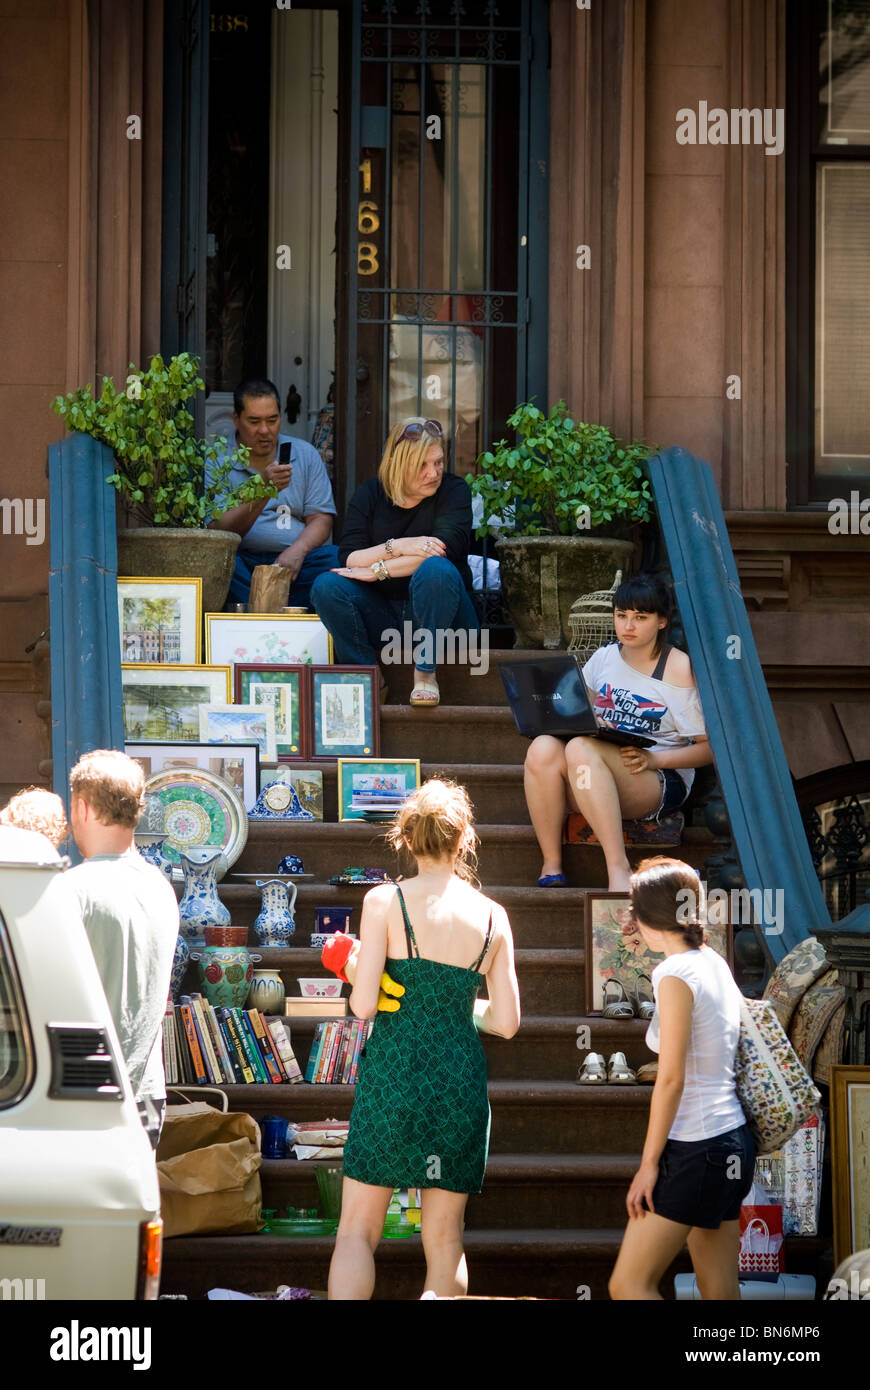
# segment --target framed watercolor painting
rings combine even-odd
[[[197,768],[221,777],[233,787],[241,798],[246,810],[253,806],[258,796],[260,767],[259,747],[256,743],[234,744],[230,747],[220,748],[212,744],[194,742],[183,744],[140,742],[125,743],[125,752],[141,764],[147,777],[161,771],[173,769]]]
[[[264,664],[239,664],[234,668],[235,699],[238,704],[258,705],[271,708],[274,716],[277,757],[281,759],[299,759],[306,756],[308,747],[308,707],[306,669],[300,666],[275,666]]]
[[[202,578],[172,578],[124,577],[117,580],[119,625],[122,663],[180,665],[199,663],[201,655],[202,607]]]
[[[231,672],[230,666],[122,664],[121,669],[125,735],[127,741],[200,742],[199,705],[232,701]]]
[[[621,983],[629,999],[633,999],[639,975],[651,976],[652,971],[664,956],[648,950],[638,929],[632,927],[629,894],[608,891],[587,893],[585,897],[585,963],[586,1013],[602,1012],[603,1008],[603,992],[606,981],[616,979]],[[707,927],[708,943],[731,965],[731,928],[725,924]]]
[[[270,706],[215,703],[200,706],[199,712],[200,730],[199,741],[203,743],[225,744],[257,742],[264,762],[276,760],[274,712]]]
[[[831,1160],[834,1226],[834,1264],[838,1264],[850,1255],[870,1248],[870,1097],[870,1066],[834,1065],[831,1069],[830,1097],[831,1111]]]
[[[331,636],[317,615],[206,613],[205,618],[206,661],[211,663],[288,665],[293,664],[331,664],[333,660],[333,645]]]
[[[338,785],[338,821],[353,820],[385,821],[392,818],[400,805],[420,784],[420,759],[398,759],[338,758],[337,763]]]
[[[314,759],[358,756],[377,757],[380,752],[379,702],[377,697],[379,682],[378,667],[331,666],[312,666],[309,671],[311,686],[311,738],[309,756]]]

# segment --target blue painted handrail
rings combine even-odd
[[[697,682],[720,783],[731,824],[734,845],[748,890],[782,891],[782,932],[776,933],[756,922],[756,933],[770,965],[775,965],[799,942],[818,929],[830,928],[831,919],[816,875],[793,789],[792,781],[745,607],[723,514],[710,466],[680,448],[670,448],[648,459],[649,472],[686,639]]]
[[[117,589],[116,493],[105,480],[115,470],[111,449],[86,435],[75,434],[49,446],[50,526],[50,570],[49,574],[53,788],[68,805],[69,772],[82,753],[95,748],[124,748]]]

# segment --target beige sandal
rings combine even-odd
[[[575,1084],[604,1084],[607,1080],[607,1073],[603,1055],[590,1052],[584,1060],[578,1071]]]
[[[614,977],[605,981],[602,994],[603,1016],[609,1019],[627,1019],[635,1017],[635,1010],[621,982]],[[612,992],[614,997],[610,998]]]
[[[658,1072],[658,1062],[643,1064],[637,1071],[636,1079],[639,1084],[655,1084]]]
[[[418,683],[414,687],[411,693],[409,703],[413,706],[437,706],[440,701],[440,693],[437,684],[433,685]]]

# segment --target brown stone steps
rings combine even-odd
[[[324,822],[296,822],[291,824],[264,821],[251,823],[246,847],[233,869],[239,872],[274,872],[283,854],[294,853],[302,857],[306,871],[313,872],[320,883],[339,872],[347,865],[363,865],[380,867],[389,873],[395,872],[395,857],[384,842],[383,829],[366,823],[348,821],[335,824]],[[501,885],[535,886],[541,866],[540,851],[531,825],[495,825],[484,823],[477,826],[480,842],[478,876],[484,891],[496,896]],[[598,846],[566,845],[564,852],[563,867],[570,886],[589,888],[601,886],[604,859]],[[708,831],[686,829],[680,849],[681,856],[696,867],[702,868],[713,844]],[[647,849],[630,848],[627,852],[630,863],[635,864],[651,852]],[[563,890],[554,888],[538,890],[557,895]]]
[[[623,1228],[602,1228],[596,1225],[587,1228],[466,1230],[463,1241],[469,1267],[469,1294],[479,1296],[568,1300],[608,1298],[607,1285],[622,1239]],[[273,1291],[280,1283],[325,1291],[334,1241],[332,1237],[292,1238],[256,1234],[235,1236],[181,1236],[164,1241],[161,1293],[182,1293],[193,1299],[203,1299],[209,1289],[220,1285],[251,1293]],[[376,1300],[418,1300],[423,1287],[425,1262],[420,1236],[381,1241],[376,1252]],[[825,1239],[788,1237],[784,1240],[788,1271],[819,1276],[822,1257],[825,1271],[831,1264]],[[664,1274],[660,1287],[665,1299],[674,1299],[674,1274],[691,1270],[685,1250]]]
[[[476,818],[490,823],[523,824],[529,821],[523,789],[523,763],[472,763],[445,761],[421,760],[421,781],[438,776],[459,782],[465,787],[472,802]],[[297,765],[300,771],[315,770],[322,774],[324,818],[326,822],[337,822],[337,764],[333,763],[301,763]],[[431,758],[434,748],[428,747],[427,758]],[[286,823],[292,836],[293,821]],[[408,717],[417,712],[408,710]]]
[[[549,1080],[574,1081],[581,1061],[589,1050],[603,1054],[606,1061],[614,1051],[622,1051],[633,1068],[656,1059],[643,1042],[648,1024],[639,1020],[606,1020],[598,1016],[580,1017],[576,1015],[552,1016],[525,1011],[517,1034],[510,1040],[481,1034],[487,1061],[488,1078],[492,1081],[536,1082]],[[299,1018],[291,1020],[293,1046],[303,1071],[310,1051],[316,1026],[316,1020]],[[588,1028],[592,1046],[578,1048],[578,1031],[580,1027]]]
[[[470,1196],[465,1222],[468,1230],[488,1230],[511,1226],[539,1228],[584,1227],[595,1223],[605,1227],[623,1227],[626,1218],[625,1196],[640,1159],[640,1155],[496,1154],[489,1157],[483,1193]],[[264,1206],[282,1214],[289,1204],[297,1208],[321,1207],[315,1170],[332,1166],[328,1160],[310,1162],[287,1159],[262,1161],[261,1174]]]
[[[487,1084],[492,1114],[491,1153],[620,1153],[642,1149],[651,1092],[650,1086],[628,1085],[578,1086],[569,1078],[557,1081],[492,1080]],[[242,1109],[258,1118],[275,1112],[295,1121],[349,1118],[355,1087],[347,1085],[314,1085],[300,1083],[282,1086],[261,1084],[226,1086],[230,1110]]]
[[[522,1006],[532,1013],[548,1012],[552,1014],[578,1016],[583,1012],[583,951],[566,949],[553,950],[519,949],[515,954]],[[301,996],[301,990],[297,985],[298,977],[334,979],[321,963],[320,952],[309,948],[263,948],[261,962],[255,963],[255,968],[273,968],[281,972],[288,996]],[[191,982],[197,978],[196,967],[192,965]],[[198,984],[191,983],[189,987],[198,990]]]
[[[421,708],[386,705],[381,707],[381,756],[387,758],[417,758],[429,760],[435,748],[448,763],[523,763],[529,742],[519,733],[508,706],[474,706],[470,718],[468,706],[441,704],[437,707]]]
[[[516,946],[549,949],[581,946],[583,939],[583,918],[586,889],[546,890],[525,885],[502,885],[486,889],[508,912]],[[303,946],[308,947],[310,934],[315,928],[315,907],[340,905],[354,908],[350,930],[358,934],[362,901],[368,886],[337,886],[311,882],[299,879],[295,915],[297,930],[293,940]],[[260,910],[261,892],[253,882],[244,883],[233,880],[232,873],[219,884],[219,896],[229,909],[234,923],[251,927]],[[252,929],[248,938],[251,948],[256,950],[256,938]]]
[[[439,666],[437,673],[442,705],[458,705],[475,708],[482,705],[507,706],[507,699],[497,663],[526,659],[542,659],[549,655],[561,654],[529,649],[507,649],[494,647],[487,650],[486,672],[475,673],[470,664],[446,663]],[[407,700],[414,683],[413,668],[410,664],[382,667],[389,691],[388,707],[395,706],[406,709],[415,715],[422,712],[407,705]]]

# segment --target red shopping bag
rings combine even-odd
[[[784,1255],[782,1205],[761,1205],[743,1204],[740,1215],[739,1274],[742,1279],[759,1279],[773,1282],[785,1269]]]

